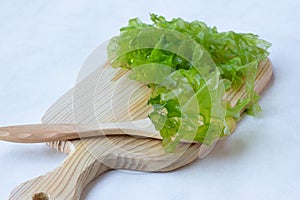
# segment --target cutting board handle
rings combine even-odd
[[[82,142],[67,158],[62,164],[62,165],[53,171],[24,183],[15,188],[11,193],[9,199],[12,200],[73,200],[79,200],[82,192],[86,186],[88,184],[93,180],[106,171],[110,170],[110,168],[104,165],[87,151]]]

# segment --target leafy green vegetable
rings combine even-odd
[[[261,110],[257,102],[259,97],[254,91],[254,84],[258,63],[268,56],[267,50],[271,45],[254,34],[244,34],[232,32],[218,32],[215,27],[211,28],[204,23],[199,21],[188,22],[178,18],[168,21],[163,17],[151,14],[152,24],[146,24],[136,18],[130,20],[128,26],[121,28],[121,34],[111,40],[108,46],[108,57],[112,62],[112,66],[132,70],[130,78],[146,84],[153,90],[148,103],[152,105],[154,109],[149,117],[163,138],[163,145],[171,152],[182,138],[188,140],[209,144],[217,138],[230,134],[230,127],[229,118],[238,119],[241,110],[247,107],[247,113],[254,115]],[[237,88],[246,83],[247,93],[247,98],[240,100],[236,106],[232,108],[223,98],[225,89]]]

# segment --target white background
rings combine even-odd
[[[222,31],[231,30],[256,33],[273,44],[270,57],[274,65],[274,78],[261,99],[263,111],[257,118],[245,117],[240,123],[235,135],[218,145],[206,159],[197,161],[191,165],[172,173],[130,173],[123,171],[111,172],[93,182],[83,194],[83,199],[92,200],[120,199],[193,200],[199,199],[214,200],[224,199],[237,200],[244,199],[269,200],[284,199],[295,200],[300,198],[300,160],[299,111],[300,85],[299,81],[300,69],[299,63],[300,49],[300,3],[296,0],[249,0],[245,1],[237,0],[183,0],[179,1],[171,0],[132,0],[128,1],[114,0],[101,1],[91,0],[87,1],[65,0],[33,0],[29,1],[7,0],[0,0],[0,126],[31,123],[39,123],[44,112],[57,98],[74,85],[77,73],[85,59],[96,46],[118,33],[120,27],[127,24],[128,18],[139,17],[147,22],[149,11],[169,17],[181,17],[188,20],[198,19],[218,28]],[[42,144],[15,144],[0,142],[0,199],[7,199],[11,190],[20,183],[45,173],[55,168],[66,156],[53,150]]]

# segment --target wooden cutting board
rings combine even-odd
[[[188,164],[207,153],[207,149],[199,144],[193,144],[181,143],[176,151],[171,154],[165,152],[159,140],[120,135],[69,141],[61,141],[49,143],[48,145],[61,152],[69,154],[65,161],[57,168],[53,171],[24,183],[15,188],[8,199],[15,200],[77,200],[81,198],[81,194],[86,185],[105,172],[114,169],[124,169],[151,172],[165,172],[175,170]],[[120,104],[119,100],[127,91],[125,86],[114,94],[116,109],[111,113],[108,108],[112,107],[112,102],[105,102],[100,105],[98,110],[93,110],[92,115],[90,112],[89,104],[88,92],[94,93],[93,88],[88,88],[87,84],[82,83],[82,87],[77,88],[78,94],[79,103],[84,101],[87,106],[83,106],[85,111],[87,115],[74,116],[73,110],[76,105],[72,100],[77,91],[71,90],[58,100],[47,112],[42,121],[49,124],[62,123],[90,123],[95,120],[95,116],[103,122],[108,122],[114,120],[121,121],[145,118],[152,107],[145,106],[141,109],[135,110],[134,106],[129,108],[119,108]],[[256,92],[261,93],[271,78],[272,74],[272,63],[268,60],[260,64],[256,80],[255,87]],[[244,86],[237,91],[227,91],[227,99],[234,105],[239,98],[244,98],[246,92]],[[118,79],[122,76],[121,72],[108,73],[110,79],[112,75],[116,80],[120,80],[119,85],[125,85],[123,81],[131,81]],[[149,97],[142,99],[130,99],[132,105],[146,102]],[[102,84],[106,91],[111,91],[113,86]],[[137,93],[143,93],[145,88],[141,85],[141,90],[134,91]],[[92,79],[100,75],[98,74],[93,74],[88,78]],[[130,109],[130,113],[123,112]],[[78,110],[82,107],[78,104]],[[88,93],[82,94],[83,90]],[[99,100],[104,97],[100,95]],[[112,94],[107,93],[108,97]],[[103,90],[99,87],[99,91]]]

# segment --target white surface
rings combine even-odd
[[[234,0],[225,1],[191,0],[174,1],[176,0],[152,1],[140,0],[120,1],[115,0],[101,1],[47,0],[41,1],[35,0],[29,1],[1,0],[0,8],[0,126],[30,123],[38,123],[48,106],[74,84],[78,70],[87,56],[97,45],[118,33],[118,28],[127,23],[127,19],[137,16],[148,21],[148,13],[153,12],[170,17],[181,17],[189,20],[198,19],[217,26],[221,30],[233,30],[241,32],[253,32],[273,43],[270,57],[274,65],[274,79],[261,100],[263,111],[258,118],[247,117],[241,121],[235,135],[228,140],[219,144],[207,158],[175,172],[162,174],[152,173],[111,172],[92,183],[86,191],[83,198],[88,200],[99,199],[155,199],[178,200],[185,199],[192,200],[201,199],[212,200],[227,199],[233,200],[248,199],[269,200],[284,199],[295,200],[300,198],[300,163],[299,108],[300,88],[299,79],[300,25],[300,1],[283,0],[273,1],[250,0],[246,1]],[[28,145],[0,142],[0,199],[7,199],[11,190],[20,183],[45,173],[54,168],[66,157],[42,144]]]

